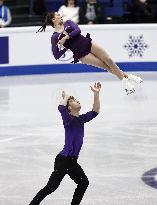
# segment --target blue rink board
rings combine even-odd
[[[88,66],[83,64],[49,64],[47,65],[40,65],[14,66],[6,66],[0,67],[0,76],[20,75],[43,74],[56,73],[70,73],[89,72],[104,72],[104,70],[92,66]],[[124,71],[157,71],[157,62],[136,62],[130,63],[125,62],[127,63],[117,63],[120,68]]]

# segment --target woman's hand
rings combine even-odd
[[[63,45],[68,38],[69,40],[69,36],[67,35],[66,34],[63,38],[58,41],[59,46],[60,45]]]
[[[99,82],[97,82],[93,85],[95,86],[90,86],[92,91],[95,93],[99,93],[101,88],[101,83]]]
[[[58,45],[62,46],[65,42],[66,40],[66,38],[64,36],[62,39],[58,41]]]
[[[64,35],[68,36],[68,34],[64,29],[63,34],[66,34]]]

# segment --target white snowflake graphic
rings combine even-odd
[[[128,52],[129,57],[140,56],[138,57],[143,57],[144,53],[145,50],[149,47],[144,41],[143,35],[138,36],[134,36],[130,35],[129,36],[128,42],[124,45],[124,47]]]

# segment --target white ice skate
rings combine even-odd
[[[139,77],[135,75],[131,74],[128,75],[128,80],[139,84],[143,82],[143,80]]]
[[[135,92],[134,86],[130,84],[129,79],[124,77],[122,80],[123,87],[127,94],[127,95],[131,94]]]

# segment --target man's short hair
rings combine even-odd
[[[68,98],[66,107],[68,108],[69,106],[69,102],[71,99],[74,100],[76,99],[72,96],[68,96],[70,97]]]

